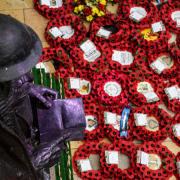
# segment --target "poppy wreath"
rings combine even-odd
[[[162,79],[156,75],[155,75],[148,71],[149,70],[145,68],[140,71],[135,72],[131,72],[129,76],[129,83],[128,87],[129,93],[129,98],[134,105],[140,106],[150,104],[155,104],[157,105],[162,102],[161,101],[164,87],[164,83]],[[156,93],[157,97],[155,99],[157,100],[153,100],[155,98],[151,97],[156,94],[145,94],[149,92],[153,92]],[[151,100],[152,99],[152,102]]]
[[[100,161],[106,178],[120,179],[124,180],[129,179],[135,179],[136,176],[137,178],[137,172],[135,166],[135,160],[133,159],[135,156],[136,151],[135,146],[132,142],[126,141],[120,140],[122,141],[116,141],[112,144],[104,144],[103,148],[101,152]],[[125,169],[120,169],[117,164],[108,164],[106,160],[106,157],[105,152],[107,151],[117,151],[123,154],[124,155],[128,156],[128,157],[130,161],[130,167],[128,167]],[[121,161],[122,162],[120,158],[119,161]]]
[[[147,66],[146,59],[146,53],[143,49],[139,48],[138,49],[134,48],[130,45],[127,43],[121,43],[123,42],[114,44],[110,50],[111,50],[111,56],[109,60],[110,68],[112,69],[126,73],[130,71],[130,69],[134,68],[134,66],[141,66],[141,68],[145,66]],[[116,53],[118,56],[116,58]],[[118,53],[122,53],[120,54],[118,55]]]
[[[102,73],[100,73],[94,74],[93,79],[93,83],[94,95],[93,93],[95,99],[100,103],[104,105],[111,106],[120,106],[120,107],[124,106],[128,104],[127,93],[127,86],[128,82],[127,81],[127,76],[124,74],[113,70],[111,71],[105,71]]]
[[[174,121],[169,128],[170,137],[173,141],[174,142],[179,146],[180,144],[180,137],[179,137],[174,133],[176,133],[175,130],[172,129],[176,126],[174,125],[180,124],[180,113],[176,114],[176,116],[174,117]]]
[[[95,102],[93,95],[93,90],[91,77],[83,76],[83,71],[81,72],[82,71],[77,72],[77,71],[73,73],[69,76],[70,77],[64,78],[64,85],[65,93],[66,97],[71,98],[82,97],[83,101],[83,103],[91,103]],[[78,82],[79,83],[78,86],[80,87],[70,88],[70,78],[77,79],[77,78],[79,79]],[[77,82],[78,81],[74,82],[77,83]]]
[[[141,163],[136,163],[136,168],[139,175],[143,179],[163,179],[161,180],[167,179],[172,176],[175,169],[175,164],[174,162],[175,156],[167,147],[162,145],[158,142],[154,142],[150,141],[143,144],[144,145],[137,146],[137,151],[143,151],[146,153],[156,155],[160,158],[161,162],[159,169],[154,170],[150,168],[146,165],[140,164]],[[136,157],[137,159],[137,155],[136,153]],[[156,160],[155,162],[157,162]]]
[[[98,141],[102,139],[103,137],[104,139],[104,132],[102,118],[100,116],[100,108],[97,104],[93,103],[89,104],[84,104],[84,109],[87,121],[86,124],[90,127],[87,129],[86,127],[85,134],[85,140],[88,141]],[[93,130],[93,126],[95,127]]]
[[[102,180],[103,178],[103,170],[100,164],[100,170],[91,170],[84,172],[80,172],[79,167],[78,169],[77,161],[80,160],[86,159],[91,155],[96,154],[100,155],[102,147],[96,142],[87,142],[79,147],[75,153],[73,157],[73,166],[74,170],[79,177],[83,180],[93,180],[91,179],[98,180]]]
[[[142,28],[132,30],[132,34],[131,36],[135,38],[137,41],[139,46],[149,52],[153,53],[158,51],[159,50],[163,50],[167,49],[168,45],[168,41],[171,37],[170,33],[167,31],[162,31],[155,33],[152,32],[151,25],[147,25]],[[154,19],[153,22],[154,23],[155,23],[161,20],[158,19]]]
[[[128,1],[124,1],[121,6],[118,7],[122,9],[120,10],[124,18],[128,20],[130,25],[134,28],[144,28],[148,25],[150,25],[153,21],[153,19],[157,18],[158,12],[158,10],[156,6],[152,3],[148,2],[148,0],[143,1],[135,0],[126,0]],[[129,18],[131,11],[133,12],[133,10],[138,12],[139,11],[141,12],[142,10],[145,14],[146,12],[146,16],[139,22],[136,22]]]
[[[74,66],[77,68],[81,67],[80,68],[92,71],[103,71],[108,65],[108,59],[110,56],[110,52],[109,47],[107,43],[98,43],[94,45],[96,45],[96,49],[101,53],[100,57],[96,58],[93,62],[89,61],[84,58],[84,52],[79,48],[81,47],[76,46],[70,51],[70,55],[73,60]]]
[[[167,78],[171,78],[176,77],[178,71],[177,69],[178,65],[176,60],[173,56],[171,52],[171,50],[165,50],[163,51],[151,53],[148,54],[148,62],[151,69],[152,70],[158,75],[159,75],[166,79]],[[161,66],[159,69],[159,62]]]
[[[179,163],[180,163],[180,152],[176,155],[176,169],[175,171],[174,174],[176,176],[177,179],[180,179],[180,167],[179,167]],[[178,163],[178,166],[177,163]],[[179,163],[178,163],[179,162]]]
[[[169,90],[169,88],[175,87],[180,88],[180,83],[178,77],[178,76],[175,78],[169,79],[169,80],[166,84],[164,88],[163,95],[163,99],[168,108],[169,109],[174,112],[177,112],[178,114],[180,107],[180,102],[178,97],[174,97],[175,93],[174,95],[175,92],[173,91],[172,93],[170,88]]]
[[[178,27],[177,26],[176,20],[175,19],[176,15],[175,15],[177,11],[177,14],[179,10],[180,11],[179,1],[174,1],[172,2],[168,2],[162,5],[161,9],[160,10],[161,19],[162,19],[168,29],[169,30],[177,34],[179,34],[180,32],[180,28]]]
[[[66,1],[64,1],[62,6],[58,8],[52,8],[46,5],[42,5],[38,2],[41,0],[34,0],[34,7],[40,14],[48,19],[54,19],[58,17],[66,14],[71,12],[71,8],[69,3]]]
[[[45,33],[45,37],[48,43],[53,47],[57,47],[61,46],[67,50],[68,50],[72,47],[79,44],[86,36],[87,31],[85,27],[78,16],[73,15],[69,14],[62,16],[60,16],[57,18],[50,21],[49,22],[46,28]],[[74,34],[70,37],[65,39],[61,37],[56,37],[58,38],[52,39],[54,38],[50,35],[49,30],[54,27],[60,28],[63,26],[72,26],[70,27],[74,30]]]
[[[101,117],[103,119],[104,125],[104,130],[106,137],[108,137],[111,141],[120,140],[120,139],[123,140],[123,139],[126,140],[133,140],[134,137],[133,132],[133,121],[132,114],[131,112],[128,120],[128,122],[127,137],[121,136],[120,135],[120,117],[122,113],[123,109],[123,108],[118,107],[114,107],[108,106],[110,107],[102,106]],[[105,116],[105,111],[106,113],[108,112],[113,113],[117,115],[116,122],[116,124],[112,124],[109,122],[106,123]]]
[[[42,55],[40,58],[40,62],[43,62],[49,60],[54,60],[55,67],[57,64],[57,68],[59,67],[58,64],[60,63],[64,65],[72,66],[73,64],[72,65],[72,60],[69,58],[65,51],[62,47],[55,48],[47,47],[48,48],[43,48]]]
[[[169,115],[167,112],[162,109],[158,108],[158,106],[154,105],[150,105],[142,107],[132,109],[133,112],[133,132],[135,137],[139,140],[141,140],[145,142],[148,141],[155,141],[153,142],[161,141],[167,138],[168,134],[169,126],[170,124],[173,120]],[[139,114],[143,114],[147,115],[146,120],[147,125],[141,126],[136,123],[136,117],[137,119]],[[142,121],[141,119],[140,121]],[[139,117],[140,119],[140,116]]]
[[[111,43],[115,42],[119,42],[123,40],[125,40],[124,41],[129,39],[129,35],[131,32],[131,30],[129,25],[127,21],[112,14],[108,14],[108,15],[101,17],[96,18],[90,25],[90,39],[97,43],[98,42],[107,42],[111,44]],[[106,32],[112,32],[106,37],[105,38],[104,33],[101,34],[101,29],[104,30],[108,31]]]

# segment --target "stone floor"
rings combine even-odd
[[[36,31],[40,38],[42,42],[44,47],[48,47],[48,45],[44,37],[44,31],[47,24],[48,20],[46,19],[42,16],[37,13],[33,8],[33,0],[0,0],[0,13],[7,14],[8,14],[16,18],[22,22],[27,24],[33,28]],[[163,142],[163,145],[166,145],[170,150],[176,154],[180,151],[180,147],[176,146],[169,138]],[[75,142],[71,142],[71,149],[73,155],[74,153],[78,147],[78,146],[82,144],[82,142],[77,141]],[[54,171],[53,167],[51,170],[51,179],[54,180],[55,180]],[[113,8],[109,6],[109,9],[113,12],[115,12],[115,8],[113,6]],[[74,178],[75,180],[79,180],[80,178],[77,177],[74,172]],[[176,178],[174,177],[170,178],[172,179],[172,180]]]

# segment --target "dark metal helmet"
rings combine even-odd
[[[37,63],[42,52],[42,45],[40,40],[35,32],[29,27],[27,25],[23,24],[12,17],[7,15],[1,14],[0,15],[0,82],[2,82],[12,80],[17,78],[24,74],[25,74],[30,71],[33,66]]]

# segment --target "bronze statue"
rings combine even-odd
[[[57,107],[62,110],[67,104],[62,100],[57,100],[57,92],[47,88],[33,84],[33,79],[30,73],[31,68],[36,65],[41,55],[42,47],[41,43],[36,33],[28,26],[7,15],[0,14],[0,153],[0,180],[14,180],[18,179],[23,180],[49,179],[49,175],[45,170],[56,163],[59,157],[60,151],[66,148],[65,143],[66,140],[79,139],[83,139],[83,131],[85,127],[85,120],[82,108],[82,100],[77,99],[72,102],[79,105],[80,112],[81,121],[81,127],[78,127],[78,119],[74,126],[75,119],[71,116],[64,117],[63,111],[54,111],[54,105],[56,100],[60,105]],[[37,120],[42,117],[41,115],[34,118],[32,106],[34,106],[36,103],[32,105],[32,100],[40,104],[41,114],[46,113],[49,111],[56,112],[53,117],[55,122],[57,120],[56,116],[57,112],[62,116],[63,127],[59,128],[54,138],[44,142],[38,137],[41,133],[37,124]],[[73,125],[66,128],[63,126],[68,122],[73,122]],[[74,137],[76,132],[81,132],[78,138]],[[71,107],[68,113],[73,114],[72,108]],[[77,130],[74,132],[71,131],[73,128]],[[45,130],[49,133],[52,133],[47,129]]]

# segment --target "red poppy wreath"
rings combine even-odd
[[[132,140],[134,136],[133,135],[133,121],[132,114],[130,111],[130,115],[127,121],[127,124],[125,124],[126,129],[127,133],[125,136],[120,134],[121,130],[120,128],[120,124],[123,108],[117,107],[107,107],[103,106],[101,112],[101,116],[104,122],[104,127],[105,135],[112,141],[123,139],[128,140]]]
[[[139,176],[143,179],[163,179],[161,180],[167,179],[172,176],[175,169],[174,158],[175,160],[175,155],[164,146],[157,142],[154,142],[150,141],[152,142],[147,142],[144,144],[137,147],[136,159],[136,166]]]
[[[111,179],[109,178],[116,179],[123,179],[121,180],[130,179],[136,179],[137,177],[137,172],[135,166],[135,161],[133,158],[135,157],[136,149],[135,151],[135,146],[132,142],[124,141],[120,140],[122,141],[116,141],[112,144],[105,144],[101,152],[101,159],[100,159],[103,170],[106,178]]]
[[[137,72],[132,72],[129,77],[129,97],[132,103],[138,106],[140,106],[150,104],[159,104],[161,101],[164,87],[164,83],[163,80],[156,75],[153,75],[150,71],[149,73],[148,70],[144,70]]]
[[[121,6],[118,7],[121,8],[121,13],[123,14],[124,18],[129,20],[130,25],[135,28],[141,28],[146,27],[146,26],[151,24],[154,18],[155,19],[156,19],[158,14],[158,10],[156,6],[153,4],[147,1],[131,0],[126,0],[128,1],[124,1]]]
[[[158,106],[154,105],[148,105],[148,106],[136,108],[133,109],[133,132],[135,137],[139,140],[141,140],[145,142],[148,141],[161,141],[167,138],[168,134],[168,128],[170,124],[173,120],[173,118],[171,118],[167,112],[162,109],[158,108]]]
[[[85,27],[81,21],[80,20],[78,16],[67,14],[67,15],[59,17],[50,21],[49,22],[46,28],[45,37],[48,43],[53,47],[57,47],[61,46],[67,48],[65,49],[69,49],[76,45],[78,45],[86,36],[87,31]]]
[[[112,44],[116,42],[123,41],[121,40],[127,41],[129,38],[129,34],[131,33],[131,29],[127,21],[114,15],[110,14],[107,15],[102,17],[99,17],[97,18],[91,23],[90,28],[90,39],[97,43],[100,42],[107,42],[110,44]]]
[[[82,75],[77,72],[75,72],[67,78],[64,79],[64,85],[65,93],[66,97],[70,98],[77,97],[82,97],[83,99],[83,103],[92,103],[96,101],[94,101],[93,92],[92,81],[90,77],[80,76]]]
[[[128,104],[127,93],[127,89],[126,91],[127,85],[127,77],[126,75],[113,70],[111,71],[106,71],[102,73],[100,73],[94,74],[93,83],[94,94],[93,94],[97,101],[98,101],[102,104],[110,106],[120,106],[120,107],[124,106]]]
[[[132,37],[134,37],[137,41],[139,46],[140,46],[146,50],[147,51],[151,53],[157,52],[158,51],[167,49],[168,45],[168,42],[171,37],[170,33],[166,30],[165,29],[163,30],[162,31],[157,29],[153,30],[152,25],[156,27],[156,25],[162,27],[164,27],[163,22],[158,19],[154,19],[152,23],[152,24],[144,26],[143,28],[134,29],[132,32]]]
[[[107,68],[107,60],[109,56],[110,58],[110,51],[107,43],[99,43],[95,44],[89,39],[85,39],[80,45],[75,47],[70,51],[70,55],[73,60],[74,64],[74,66],[79,68],[80,67],[83,69],[89,69],[95,71],[102,71],[106,66]]]
[[[120,72],[124,72],[126,73],[130,71],[134,66],[141,66],[142,69],[145,66],[147,66],[146,59],[146,53],[143,49],[139,48],[138,49],[134,48],[130,45],[129,44],[124,42],[125,43],[120,42],[113,45],[112,48],[108,49],[112,52],[111,53],[110,59],[108,59],[110,66],[110,68],[116,70]]]
[[[178,64],[176,60],[173,56],[171,52],[171,50],[163,50],[165,51],[161,51],[153,53],[149,53],[147,58],[149,63],[150,68],[157,74],[163,77],[164,78],[171,78],[176,76],[178,72],[177,68],[178,66]]]
[[[91,179],[98,180],[102,180],[103,178],[103,170],[100,163],[100,160],[101,146],[94,142],[90,142],[82,145],[78,148],[73,157],[73,166],[74,170],[79,177],[83,180],[93,180]],[[95,162],[97,163],[94,163]]]

